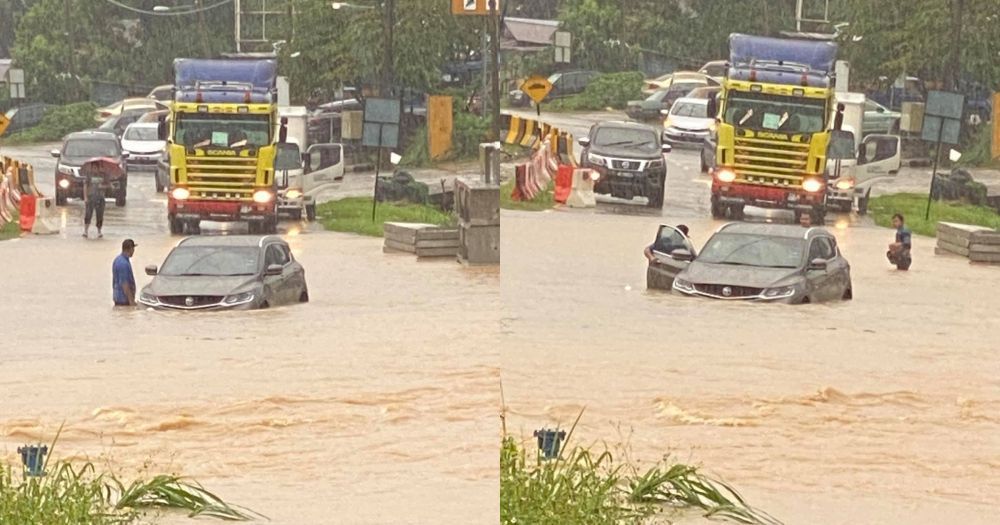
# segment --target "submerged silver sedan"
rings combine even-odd
[[[840,252],[835,237],[821,227],[806,228],[796,225],[753,224],[741,222],[724,225],[709,240],[696,258],[688,249],[678,247],[667,253],[656,253],[657,259],[650,263],[650,275],[657,277],[653,282],[663,289],[665,283],[670,282],[670,287],[676,294],[728,300],[751,300],[800,304],[853,298],[850,265]]]
[[[309,295],[302,265],[295,260],[287,243],[277,236],[196,236],[184,239],[170,252],[160,269],[153,265],[146,267],[146,273],[155,277],[140,293],[138,302],[144,306],[160,309],[183,310],[238,309],[266,308],[283,304],[309,301]]]

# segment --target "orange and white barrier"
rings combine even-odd
[[[36,197],[34,221],[30,230],[32,234],[54,234],[59,233],[60,218],[58,214],[58,209],[53,198],[49,197]]]
[[[596,171],[589,169],[582,169],[578,168],[573,170],[571,186],[569,194],[566,200],[566,205],[570,207],[579,208],[583,208],[596,207],[596,197],[594,191],[594,184],[598,175]]]

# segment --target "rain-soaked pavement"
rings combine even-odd
[[[130,173],[129,206],[119,209],[108,203],[104,240],[80,238],[80,201],[70,201],[63,214],[64,231],[56,236],[35,236],[0,243],[3,299],[0,303],[0,459],[17,465],[16,446],[51,439],[62,422],[65,426],[54,456],[106,462],[127,477],[147,465],[149,474],[171,472],[194,477],[228,501],[246,505],[280,523],[492,523],[500,510],[497,487],[499,270],[466,269],[453,260],[418,262],[411,257],[382,254],[380,239],[317,231],[287,222],[281,230],[305,268],[312,302],[262,311],[188,315],[147,311],[114,311],[110,305],[110,264],[126,235],[139,243],[133,262],[140,288],[150,280],[141,271],[148,264],[159,264],[179,238],[166,235],[164,197],[154,193],[151,174]],[[52,165],[41,147],[20,156],[36,164],[41,191],[50,193]]]

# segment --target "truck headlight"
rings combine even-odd
[[[804,180],[802,186],[804,190],[811,193],[815,193],[820,191],[823,187],[823,183],[817,179],[813,178],[809,178]]]
[[[302,192],[296,189],[291,189],[293,190],[288,190],[285,195],[286,199],[297,199],[303,196]]]
[[[786,286],[782,287],[772,288],[766,289],[763,293],[763,297],[766,299],[775,299],[791,297],[796,291],[794,286]]]
[[[171,192],[171,196],[176,200],[185,200],[190,197],[190,192],[188,189],[181,187],[177,187]]]
[[[840,190],[849,190],[853,188],[855,184],[854,178],[846,178],[839,180],[836,184],[836,188]]]
[[[716,178],[721,182],[725,183],[729,183],[735,181],[736,175],[734,171],[730,169],[720,169],[716,174]]]
[[[272,201],[274,198],[274,194],[267,190],[258,190],[253,194],[253,198],[254,202],[261,204],[265,204]]]
[[[227,296],[224,301],[224,304],[229,305],[241,304],[252,301],[254,298],[254,292],[245,292],[243,293]]]
[[[686,294],[691,294],[695,292],[695,287],[691,282],[681,279],[675,278],[672,285],[673,289]]]

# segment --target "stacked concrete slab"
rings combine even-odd
[[[455,209],[459,225],[459,239],[458,260],[464,264],[473,265],[484,265],[499,264],[500,225],[499,186],[459,177],[455,183]]]
[[[935,254],[953,254],[969,258],[970,262],[1000,264],[1000,232],[984,227],[942,222],[938,222],[937,227],[937,242]]]
[[[444,228],[429,224],[411,223],[386,222],[383,226],[384,232],[384,246],[383,251],[387,253],[414,253],[418,258],[433,257],[454,257],[458,254],[459,240],[459,230],[455,228]]]

